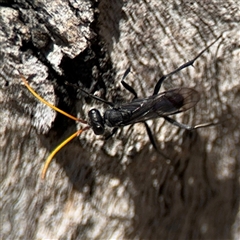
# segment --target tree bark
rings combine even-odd
[[[1,1],[0,14],[0,120],[1,142],[0,148],[1,168],[1,239],[238,239],[240,234],[239,193],[240,130],[239,126],[240,96],[239,76],[240,72],[240,13],[237,1],[113,1],[61,1]],[[191,125],[208,122],[219,122],[214,126],[191,131],[182,130],[160,119],[148,121],[160,151],[170,159],[165,158],[153,148],[142,123],[122,128],[110,139],[106,141],[103,136],[96,136],[91,129],[83,133],[58,152],[50,166],[45,180],[40,179],[41,169],[50,152],[60,143],[83,125],[70,120],[41,103],[27,90],[21,79],[21,75],[28,79],[29,83],[43,98],[67,112],[86,121],[89,109],[96,108],[103,113],[108,107],[83,93],[80,88],[109,101],[120,103],[129,101],[133,98],[120,83],[125,70],[130,66],[131,70],[125,81],[135,89],[139,97],[150,96],[158,79],[194,57],[222,34],[221,38],[195,61],[194,66],[183,70],[164,81],[161,91],[166,91],[172,88],[189,87],[198,91],[201,97],[199,103],[189,111],[173,116],[177,121]]]

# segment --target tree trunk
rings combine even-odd
[[[1,115],[0,120],[1,142],[0,146],[1,168],[1,239],[238,239],[240,234],[239,193],[240,130],[239,126],[240,110],[240,87],[239,83],[240,67],[240,14],[238,1],[106,1],[61,1],[61,0],[18,1],[1,1],[0,14],[0,106]],[[46,100],[73,115],[86,120],[89,109],[96,108],[103,113],[109,106],[86,95],[80,88],[109,101],[119,104],[130,101],[133,97],[121,84],[121,77],[130,65],[131,71],[124,80],[134,88],[140,98],[150,96],[159,78],[195,57],[221,34],[220,39],[197,59],[194,66],[183,70],[164,81],[161,92],[173,88],[186,87],[193,88],[200,93],[200,100],[194,108],[172,117],[182,123],[192,125],[208,122],[219,122],[215,126],[189,131],[179,129],[160,118],[148,122],[158,147],[159,153],[152,146],[142,123],[124,127],[108,140],[101,136],[96,136],[91,129],[83,133],[59,151],[50,166],[44,181],[40,177],[44,162],[54,148],[84,124],[70,120],[41,103],[27,90],[21,79],[21,75],[28,79],[29,84]],[[106,129],[106,137],[112,129]]]

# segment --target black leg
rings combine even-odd
[[[106,137],[105,136],[105,140],[108,140],[110,138],[117,132],[118,128],[113,128],[112,133]]]
[[[164,119],[170,123],[180,128],[188,130],[194,130],[200,128],[208,127],[209,126],[213,126],[219,124],[219,122],[215,123],[205,123],[193,126],[191,126],[177,122],[177,121],[169,117],[165,116]]]
[[[136,91],[128,84],[124,81],[124,80],[128,74],[129,74],[131,70],[130,67],[125,71],[125,72],[121,81],[121,82],[125,89],[126,89],[131,93],[134,95],[134,99],[138,98]]]
[[[160,78],[155,86],[153,94],[154,95],[158,94],[159,91],[164,80],[176,73],[177,73],[183,69],[189,67],[189,66],[193,66],[194,62],[206,51],[223,35],[220,35],[216,40],[209,45],[203,50],[193,59],[185,63],[173,71],[166,75],[164,75]]]
[[[114,105],[114,103],[107,101],[101,98],[91,94],[85,90],[81,88],[79,89],[90,97],[94,99],[102,102],[113,107]]]
[[[144,122],[145,127],[148,135],[151,143],[155,149],[156,150],[158,150],[155,139],[154,138],[150,128],[146,122]]]
[[[152,133],[150,128],[146,122],[144,122],[145,127],[149,138],[151,143],[156,151],[165,158],[167,159],[171,159],[170,158],[161,152],[160,152],[158,148],[155,140]]]
[[[124,80],[131,71],[131,67],[128,67],[124,73],[122,78],[122,82]]]

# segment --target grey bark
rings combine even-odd
[[[1,0],[0,15],[0,110],[1,206],[0,225],[1,239],[238,239],[240,234],[239,189],[240,131],[239,127],[240,107],[239,63],[240,59],[240,14],[238,1],[98,1],[18,1],[11,4]],[[201,95],[201,101],[193,109],[174,117],[180,122],[192,125],[212,121],[220,121],[219,125],[190,132],[181,130],[160,119],[149,122],[160,150],[171,159],[170,163],[154,150],[149,141],[143,124],[136,124],[119,130],[117,134],[107,141],[101,136],[95,136],[91,130],[82,134],[59,152],[50,166],[44,181],[39,178],[44,161],[52,150],[69,135],[82,126],[66,119],[36,100],[23,85],[19,74],[24,75],[35,90],[48,101],[83,119],[87,119],[87,112],[94,107],[104,110],[107,106],[88,98],[78,90],[79,86],[110,101],[122,102],[131,100],[132,96],[121,86],[120,79],[128,66],[132,69],[126,80],[142,97],[149,96],[159,78],[195,56],[222,33],[222,38],[197,60],[193,68],[186,69],[164,82],[162,91],[182,86],[195,88]]]

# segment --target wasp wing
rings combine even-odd
[[[127,121],[123,121],[121,125],[126,125],[144,121],[156,118],[162,117],[179,113],[187,110],[191,108],[196,105],[200,98],[199,93],[195,90],[191,88],[178,88],[174,89],[158,94],[159,95],[154,95],[148,98],[141,99],[137,99],[129,103],[124,104],[120,107],[122,111],[130,111],[132,115]]]

